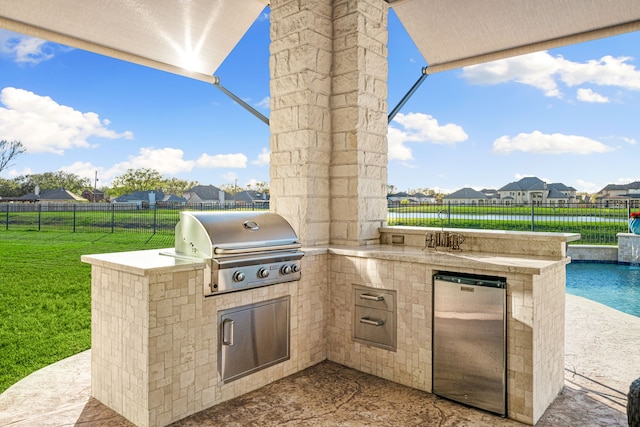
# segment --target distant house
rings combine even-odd
[[[525,177],[518,181],[510,183],[497,190],[502,204],[515,204],[519,205],[526,204],[556,204],[560,205],[568,203],[573,203],[577,201],[576,193],[577,189],[565,185],[561,183],[553,183],[549,184],[536,177]]]
[[[408,202],[410,197],[409,193],[403,192],[398,192],[396,193],[388,194],[387,196],[387,200],[391,202],[401,202],[405,200]]]
[[[34,192],[17,198],[13,198],[14,201],[21,202],[44,203],[70,203],[87,202],[87,200],[63,188],[40,191],[37,186]]]
[[[173,195],[169,195],[157,190],[152,191],[136,191],[132,193],[119,196],[111,200],[112,203],[127,203],[136,204],[140,208],[148,209],[149,208],[154,208],[158,204],[172,205],[179,204],[181,205],[186,203],[186,198]]]
[[[405,192],[397,192],[399,193],[387,194],[387,202],[402,203],[419,204],[432,203],[436,203],[436,200],[434,196],[426,195],[419,193],[409,194]]]
[[[183,196],[188,204],[194,203],[217,204],[224,204],[228,197],[226,192],[212,185],[197,185],[184,192]]]
[[[237,204],[250,204],[254,205],[257,204],[261,204],[268,205],[270,198],[268,193],[251,190],[245,190],[237,193],[233,195],[233,201]]]
[[[433,204],[437,202],[435,196],[431,195],[427,195],[420,193],[416,193],[412,195],[411,194],[411,199],[415,200],[416,203],[423,204]]]
[[[97,190],[91,190],[85,189],[82,193],[82,197],[87,200],[91,202],[100,202],[105,200],[105,194],[103,191]]]
[[[489,199],[486,195],[479,191],[467,187],[456,191],[448,195],[443,197],[443,202],[453,204],[481,205],[486,205]]]
[[[622,185],[614,184],[609,184],[598,192],[597,203],[598,205],[607,207],[626,206],[628,202],[633,207],[640,207],[640,181],[636,181],[631,183]]]
[[[490,204],[499,204],[500,202],[500,196],[496,189],[483,189],[479,191],[484,194],[487,198]]]

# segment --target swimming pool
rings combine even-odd
[[[572,263],[567,266],[566,285],[566,291],[570,294],[587,298],[626,313],[640,317],[640,266],[616,264],[590,263]]]

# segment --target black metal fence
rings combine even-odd
[[[22,204],[16,203],[0,204],[0,227],[5,230],[89,232],[126,232],[159,234],[163,233],[172,234],[179,219],[179,212],[184,210],[199,211],[218,211],[247,210],[261,211],[269,210],[269,204],[262,202],[253,204],[228,203],[224,204],[199,203],[183,205],[172,205],[160,203],[150,207],[143,207],[134,203],[123,203],[111,204],[107,203],[75,204],[64,203],[58,204]]]
[[[388,206],[388,225],[529,231],[577,233],[582,234],[581,244],[617,244],[616,233],[628,233],[628,220],[632,210],[629,206],[603,207],[588,204],[554,205],[503,206],[449,204],[410,204],[390,202]],[[172,234],[179,219],[179,212],[185,210],[204,210],[217,211],[246,210],[263,211],[269,209],[269,203],[241,204],[206,204],[170,205],[159,203],[148,209],[135,204],[36,204],[0,203],[0,230],[91,232],[131,232],[135,233]]]
[[[605,207],[582,203],[557,205],[499,205],[431,204],[409,204],[392,202],[388,206],[388,225],[395,225],[457,228],[549,232],[580,233],[582,237],[578,244],[598,244],[613,245],[617,244],[617,233],[628,233],[628,224],[631,211],[629,204],[624,204],[614,207]]]

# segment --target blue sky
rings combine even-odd
[[[640,32],[633,33],[461,69],[430,75],[392,122],[389,133],[389,183],[399,190],[433,188],[446,193],[464,187],[497,188],[526,176],[536,176],[548,182],[561,182],[580,191],[596,192],[609,183],[625,183],[640,180]],[[17,34],[0,29],[0,139],[21,140],[28,150],[0,175],[3,179],[25,174],[62,170],[93,179],[97,170],[100,187],[130,168],[154,168],[164,175],[216,185],[269,182],[269,128],[210,84]],[[267,8],[216,72],[222,85],[269,117],[269,25]],[[419,77],[426,63],[392,12],[389,19],[389,109],[393,108]]]

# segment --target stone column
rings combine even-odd
[[[386,219],[387,109],[387,3],[381,0],[272,0],[271,5],[271,33],[270,62],[271,84],[271,209],[289,219],[305,245],[342,244],[363,244],[379,241],[378,229]]]
[[[387,46],[388,30],[387,26],[388,4],[380,0],[339,0],[334,2],[333,16],[334,20],[333,69],[331,108],[333,150],[330,169],[331,183],[331,243],[355,245],[379,242],[378,228],[386,223],[387,155],[388,105],[387,101],[388,55]]]
[[[329,243],[330,210],[329,166],[331,155],[331,126],[329,102],[331,87],[332,25],[332,0],[273,0],[271,4],[270,88],[271,96],[270,126],[271,130],[271,176],[270,189],[272,210],[288,219],[305,245],[323,245]]]

